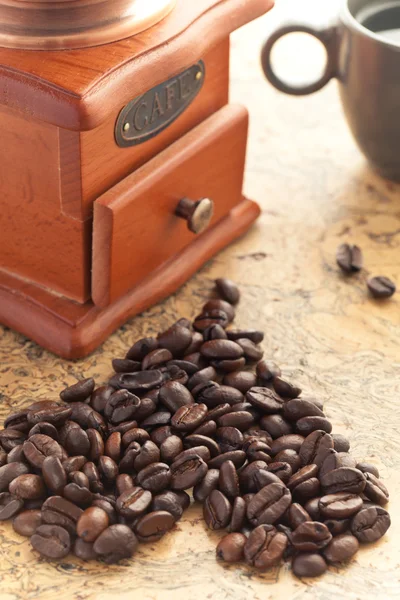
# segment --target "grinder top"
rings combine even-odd
[[[91,47],[122,39],[139,33],[151,27],[163,19],[174,7],[177,0],[0,0],[0,47],[43,50]]]

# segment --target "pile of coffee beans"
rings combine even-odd
[[[46,558],[61,559],[71,552],[83,560],[100,559],[110,564],[133,555],[139,543],[156,542],[175,525],[192,500],[203,504],[204,521],[211,530],[227,530],[217,547],[217,557],[228,562],[244,561],[262,571],[290,558],[295,576],[321,576],[329,565],[347,562],[357,551],[360,544],[376,542],[390,527],[390,516],[383,507],[388,501],[388,493],[374,465],[359,463],[349,454],[349,441],[341,435],[335,435],[319,400],[303,394],[300,388],[282,378],[279,366],[263,358],[262,331],[233,329],[234,306],[239,300],[239,291],[234,283],[223,278],[216,282],[220,297],[208,301],[192,324],[184,317],[156,337],[140,339],[129,349],[125,357],[113,359],[114,374],[106,385],[96,388],[93,379],[86,379],[61,391],[61,401],[37,401],[8,417],[0,434],[0,520],[13,518],[15,532],[30,537],[33,548]]]
[[[348,275],[361,271],[363,267],[363,257],[362,250],[356,245],[351,245],[344,243],[337,248],[336,257],[336,261],[341,270]],[[395,283],[385,276],[375,276],[367,279],[367,287],[372,296],[378,299],[390,298],[396,291],[396,287]]]

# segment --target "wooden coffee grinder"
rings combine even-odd
[[[248,228],[260,213],[257,205],[242,195],[248,120],[247,109],[228,103],[229,73],[229,36],[232,31],[271,9],[274,0],[0,0],[0,322],[17,330],[64,358],[78,358],[90,352],[126,319],[174,291],[210,257]]]

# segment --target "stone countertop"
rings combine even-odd
[[[277,93],[262,77],[258,57],[263,39],[285,11],[291,12],[297,0],[278,0],[277,10],[233,35],[232,43],[232,101],[246,103],[252,116],[246,180],[246,195],[259,201],[263,210],[260,220],[248,235],[218,255],[172,297],[126,324],[89,358],[78,362],[66,362],[48,353],[20,335],[0,327],[0,417],[36,398],[55,399],[63,386],[75,382],[77,378],[93,376],[99,384],[109,378],[111,357],[122,356],[134,340],[161,330],[181,316],[193,317],[209,294],[215,277],[228,276],[240,283],[243,299],[238,311],[237,325],[265,329],[264,353],[282,366],[285,376],[300,383],[303,389],[323,400],[335,432],[349,436],[353,455],[376,464],[390,490],[392,526],[385,538],[376,544],[362,549],[348,567],[333,569],[319,580],[302,582],[293,577],[287,565],[259,575],[245,565],[223,566],[215,560],[215,547],[222,534],[206,530],[199,507],[191,507],[175,529],[156,544],[142,545],[132,560],[113,566],[85,563],[71,556],[58,563],[45,562],[32,551],[28,540],[15,534],[9,523],[0,523],[1,600],[44,599],[108,600],[112,598],[147,600],[247,600],[312,599],[327,600],[389,599],[400,598],[400,412],[398,408],[400,393],[400,293],[384,303],[370,299],[364,286],[368,273],[390,276],[400,285],[400,187],[379,178],[367,166],[349,134],[341,110],[335,81],[315,95],[297,99]],[[280,59],[286,69],[295,68],[304,75],[316,67],[320,55],[302,37],[290,38],[280,50]],[[346,241],[359,244],[364,250],[366,270],[351,278],[342,277],[335,264],[336,245]],[[303,14],[316,16],[311,2],[302,3]],[[325,1],[323,15],[334,8],[337,0]]]

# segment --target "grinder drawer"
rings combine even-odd
[[[94,204],[92,282],[92,299],[98,307],[105,307],[130,290],[149,274],[182,250],[196,238],[193,229],[203,230],[210,218],[211,208],[213,204],[213,215],[207,227],[211,227],[241,201],[248,126],[248,113],[244,107],[233,105],[227,105],[98,198]]]

